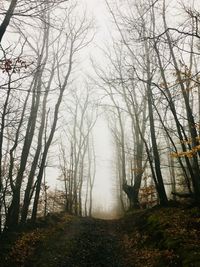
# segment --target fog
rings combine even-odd
[[[96,162],[96,171],[93,195],[93,207],[97,212],[96,216],[111,218],[116,211],[117,203],[116,183],[113,146],[111,135],[106,119],[103,113],[103,107],[95,125],[93,133],[94,139]],[[91,61],[92,57],[99,64],[104,65],[102,54],[102,49],[111,37],[109,30],[111,25],[104,0],[84,0],[81,5],[86,11],[88,17],[93,19],[94,23],[94,38],[91,44],[85,48],[81,63],[79,67],[81,75],[85,78],[87,76],[95,75],[93,69]],[[57,188],[62,188],[63,185],[57,180],[60,174],[59,165],[58,160],[55,161],[55,150],[51,157],[50,153],[50,163],[48,167],[48,164],[46,170],[47,183],[52,189]],[[96,91],[97,97],[101,98],[101,92]],[[56,152],[58,159],[59,151]],[[62,114],[67,117],[67,113]],[[52,156],[53,160],[51,160]]]
[[[192,191],[199,172],[199,134],[198,130],[200,109],[199,104],[199,21],[198,2],[176,1],[117,1],[95,0],[50,2],[45,0],[37,7],[37,1],[29,2],[25,0],[20,1],[21,7],[15,0],[2,2],[0,7],[2,20],[10,19],[9,24],[0,23],[1,61],[1,106],[3,111],[1,115],[0,148],[1,167],[0,174],[0,189],[3,194],[2,206],[10,224],[18,223],[20,219],[26,221],[30,209],[34,221],[37,216],[37,209],[47,214],[46,202],[48,198],[60,204],[57,210],[64,206],[66,211],[79,215],[91,215],[92,203],[95,214],[102,213],[105,217],[121,205],[124,211],[129,208],[150,207],[159,203],[165,206],[172,197],[171,191],[186,190]],[[17,13],[7,12],[11,2],[13,10]]]

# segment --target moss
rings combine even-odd
[[[198,218],[200,217],[200,208],[199,207],[195,207],[190,210],[191,217]]]
[[[173,250],[177,250],[180,246],[182,242],[182,239],[179,237],[175,237],[177,236],[173,237],[170,236],[166,237],[166,238],[164,242],[164,246],[168,249]]]
[[[182,251],[182,266],[185,267],[199,267],[200,265],[200,252],[190,251]]]
[[[147,225],[150,231],[151,230],[156,230],[161,227],[160,220],[159,221],[159,216],[156,214],[152,214],[154,215],[150,215],[147,220]]]

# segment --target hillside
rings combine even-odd
[[[26,225],[26,229],[18,229],[18,232],[8,234],[3,236],[1,240],[1,266],[4,267],[62,267],[105,267],[109,266],[118,267],[147,266],[163,267],[172,266],[200,266],[200,212],[199,208],[170,207],[172,208],[156,208],[149,210],[130,213],[118,220],[104,220],[89,218],[81,218],[65,214],[57,214],[49,216],[44,220],[40,219],[35,227]]]

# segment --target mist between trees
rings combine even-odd
[[[200,52],[199,47],[200,35],[199,31],[200,15],[196,5],[191,6],[183,3],[172,6],[166,1],[105,1],[112,34],[108,45],[100,47],[105,64],[100,64],[97,59],[91,61],[92,71],[84,81],[79,66],[84,54],[93,41],[95,32],[94,21],[90,19],[88,14],[79,7],[79,1],[43,0],[37,1],[13,0],[9,2],[2,0],[0,30],[1,52],[0,67],[1,71],[0,84],[1,104],[0,143],[0,215],[2,229],[9,230],[28,220],[35,222],[37,216],[46,216],[48,212],[64,210],[76,215],[91,216],[96,167],[95,145],[93,133],[93,129],[100,113],[104,112],[113,140],[113,159],[115,163],[115,181],[116,187],[112,194],[118,197],[118,210],[150,207],[157,204],[168,205],[169,200],[187,196],[198,205],[200,201],[200,78],[198,69]],[[49,190],[45,168],[56,163],[60,170],[59,182],[64,189]]]

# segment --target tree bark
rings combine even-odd
[[[7,11],[3,21],[0,26],[0,44],[1,42],[3,37],[10,22],[10,20],[12,17],[17,4],[18,0],[11,0],[11,1],[8,11]]]

